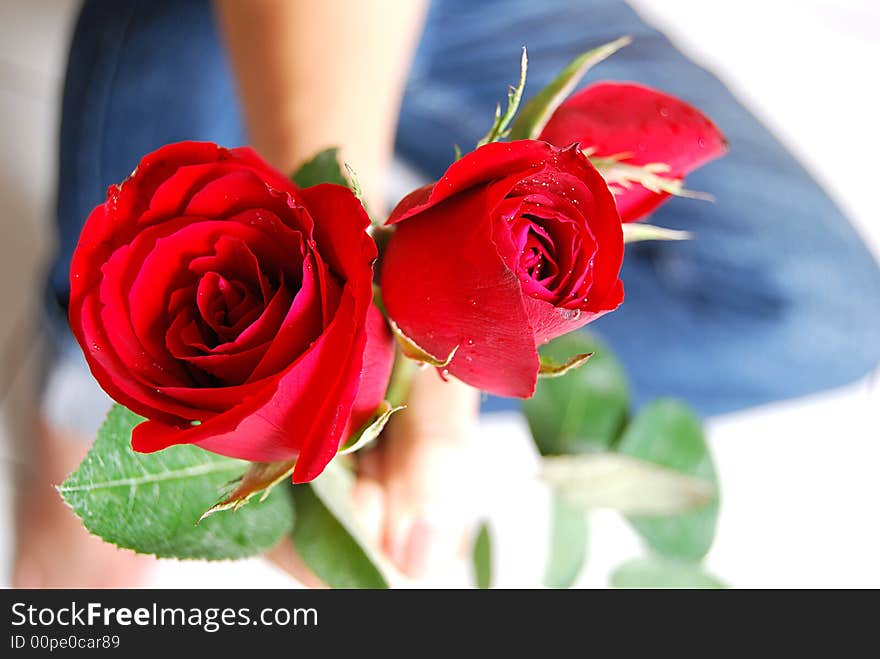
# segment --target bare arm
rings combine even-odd
[[[385,210],[385,182],[393,151],[397,117],[405,81],[427,3],[422,0],[215,0],[240,90],[253,145],[274,165],[287,172],[322,148],[337,145],[357,173],[372,211],[380,216]],[[369,451],[360,462],[360,478],[354,496],[365,529],[408,574],[418,577],[454,557],[468,532],[467,505],[453,504],[450,492],[462,492],[461,465],[466,463],[478,407],[477,392],[458,382],[443,383],[432,369],[415,376],[407,410],[392,420],[379,448]],[[316,584],[288,541],[276,547],[270,556],[306,584]]]
[[[420,31],[425,9],[425,0],[215,0],[219,23],[225,37],[238,84],[252,143],[273,165],[286,172],[324,147],[341,146],[342,156],[356,170],[371,209],[380,214],[384,210],[385,180],[393,152],[397,116],[408,69]]]

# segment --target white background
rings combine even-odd
[[[709,435],[722,485],[723,502],[717,540],[707,566],[727,583],[742,587],[819,586],[880,586],[880,484],[877,472],[880,465],[880,390],[867,381],[841,390],[709,421]],[[694,0],[638,0],[632,3],[643,16],[668,33],[681,49],[720,76],[744,103],[783,140],[847,211],[876,254],[880,254],[877,179],[878,129],[877,65],[880,60],[880,4],[873,0],[747,0],[709,2]],[[76,2],[68,0],[4,0],[0,5],[0,289],[3,303],[0,319],[0,391],[9,393],[0,412],[5,439],[18,435],[31,406],[35,351],[26,323],[34,305],[32,291],[46,252],[53,191],[56,126],[64,53]],[[498,585],[538,585],[542,571],[546,493],[531,480],[534,469],[521,421],[510,417],[486,424],[484,447],[499,464],[487,503],[498,531]],[[151,583],[166,586],[291,586],[291,581],[259,560],[231,564],[161,563]],[[590,560],[580,584],[596,588],[606,585],[608,572],[626,559],[643,553],[636,538],[614,513],[592,514]],[[0,459],[5,473],[0,487],[0,585],[6,583],[11,539],[10,477],[27,473],[13,441],[0,441]],[[461,585],[459,574],[450,573],[431,585]]]

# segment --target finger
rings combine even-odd
[[[376,546],[380,545],[382,533],[386,515],[386,498],[384,489],[378,481],[362,474],[357,480],[352,490],[352,505],[353,511],[368,542]]]
[[[456,381],[444,383],[432,372],[426,372],[413,386],[408,399],[409,407],[389,428],[382,446],[382,472],[387,498],[387,515],[383,545],[392,559],[404,573],[416,578],[438,571],[456,558],[462,537],[472,523],[473,501],[469,498],[472,491],[470,476],[478,401],[476,391]]]
[[[326,588],[325,584],[310,570],[296,550],[290,537],[286,536],[277,544],[265,553],[266,558],[289,574],[303,585],[312,588]]]
[[[358,458],[357,465],[357,471],[359,475],[365,476],[377,481],[382,481],[382,452],[379,446],[372,446],[360,451],[356,454]]]

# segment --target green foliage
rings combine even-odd
[[[626,421],[629,407],[629,390],[623,368],[606,347],[594,338],[581,331],[558,338],[540,349],[542,357],[564,363],[573,355],[593,353],[585,365],[557,378],[539,379],[534,397],[523,402],[522,407],[537,446],[543,455],[571,454],[607,450],[618,436]]]
[[[294,183],[300,187],[305,188],[324,183],[331,183],[351,187],[351,183],[344,174],[339,160],[339,150],[336,146],[317,153],[313,158],[301,165],[297,172],[291,177]]]
[[[613,509],[625,514],[648,517],[667,516],[700,509],[715,498],[715,485],[709,481],[658,465],[652,462],[613,452],[594,452],[585,454],[543,457],[541,461],[541,478],[551,486],[556,495],[572,506],[585,511],[598,508]]]
[[[540,134],[554,112],[574,89],[589,69],[632,41],[629,37],[624,37],[595,48],[580,55],[573,60],[540,92],[527,103],[514,123],[509,137],[514,140],[523,139],[536,139]]]
[[[388,582],[383,573],[383,564],[375,551],[364,538],[355,521],[349,504],[351,483],[349,474],[336,464],[331,462],[320,477],[310,484],[297,485],[293,487],[293,496],[297,510],[297,517],[293,532],[293,542],[299,554],[308,567],[327,585],[333,588],[358,589],[388,589]]]
[[[493,123],[488,133],[478,142],[477,147],[507,138],[510,134],[509,126],[515,117],[520,104],[526,81],[528,62],[526,50],[524,47],[522,51],[520,77],[518,83],[515,87],[510,87],[508,92],[507,107],[502,115],[500,104],[497,104]]]
[[[472,552],[472,564],[473,564],[476,587],[480,589],[490,589],[492,580],[492,558],[491,535],[488,524],[484,522],[480,526],[474,541]]]
[[[616,588],[676,588],[699,589],[720,589],[728,587],[715,577],[706,573],[697,564],[676,561],[654,556],[647,558],[642,558],[630,560],[617,568],[611,577],[611,585]]]
[[[134,453],[129,445],[132,429],[144,419],[119,405],[115,405],[100,430],[93,446],[79,468],[57,489],[90,532],[117,546],[156,556],[189,559],[235,559],[259,554],[274,545],[293,526],[294,512],[288,488],[280,487],[271,492],[265,501],[254,503],[235,512],[223,511],[198,523],[203,513],[216,503],[226,485],[247,470],[247,463],[216,455],[193,446],[174,446],[153,454]]]
[[[585,562],[587,554],[588,534],[587,517],[582,509],[571,506],[558,496],[552,498],[552,523],[550,549],[544,577],[544,585],[550,588],[570,588],[575,581]]]
[[[714,495],[709,503],[693,511],[666,517],[628,516],[628,520],[648,544],[658,553],[669,558],[695,561],[701,559],[709,550],[714,539],[719,507],[717,478],[698,417],[683,403],[670,399],[660,399],[646,406],[637,414],[625,431],[617,447],[618,452],[705,480],[714,485]]]

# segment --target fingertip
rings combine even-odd
[[[379,482],[362,474],[357,480],[352,491],[352,507],[360,525],[368,540],[377,546],[380,542],[383,528],[386,517],[386,503],[387,499],[383,488]]]
[[[286,536],[277,544],[265,553],[267,559],[286,572],[303,585],[309,588],[323,588],[327,587],[310,569],[296,550],[291,538]]]

